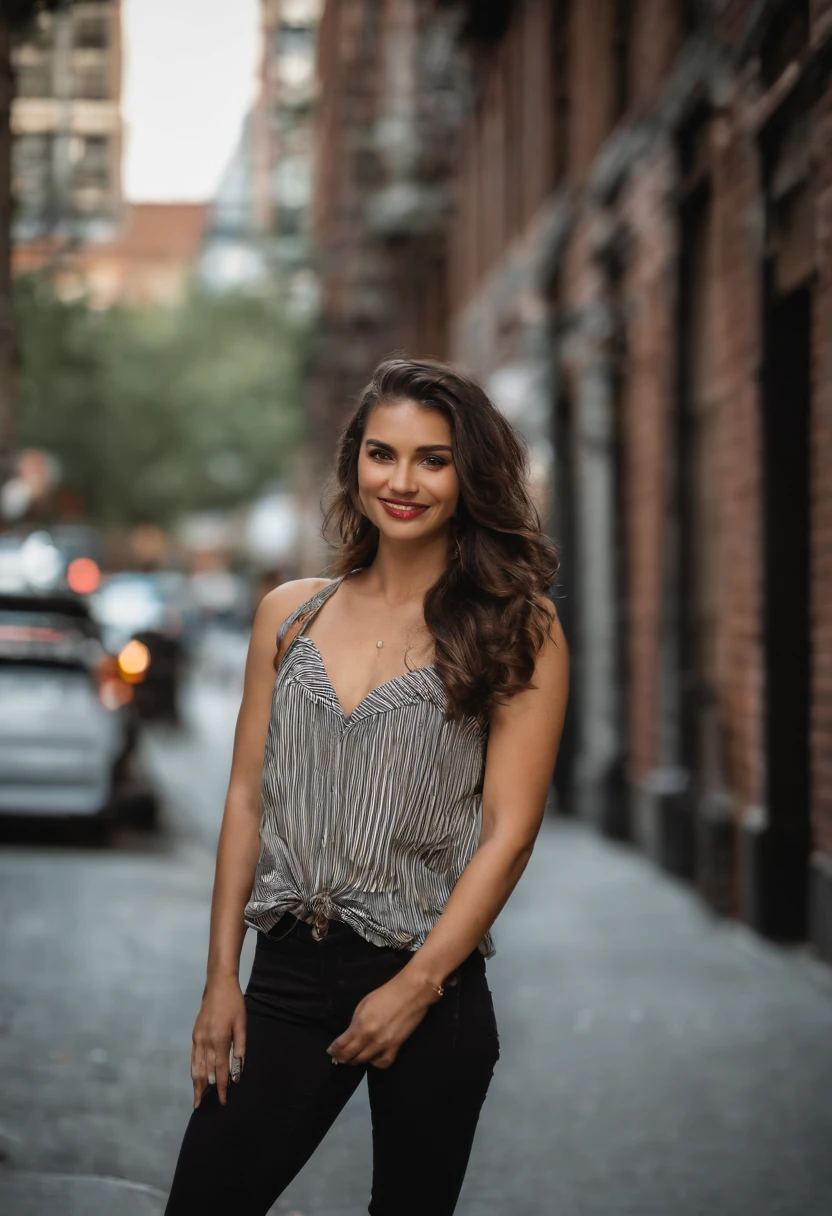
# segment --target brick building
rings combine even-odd
[[[832,525],[832,407],[832,0],[468,0],[328,0],[321,27],[319,70],[322,87],[315,211],[322,280],[322,352],[311,384],[310,413],[327,455],[346,404],[378,357],[393,349],[451,357],[478,374],[529,440],[548,530],[562,543],[561,611],[573,651],[573,697],[556,780],[563,805],[612,835],[637,841],[668,869],[693,881],[711,905],[781,939],[809,937],[832,958]]]

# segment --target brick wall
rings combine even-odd
[[[717,363],[719,424],[716,447],[719,454],[719,587],[718,639],[721,715],[725,730],[725,759],[727,784],[736,797],[739,816],[763,799],[761,719],[761,492],[758,375],[761,351],[760,274],[761,245],[759,184],[756,159],[738,108],[731,117],[716,122],[714,168],[716,254],[718,279],[716,337],[719,345]]]
[[[674,165],[669,147],[659,143],[650,158],[629,181],[619,208],[620,218],[632,233],[630,258],[622,296],[628,320],[626,386],[623,403],[623,440],[626,525],[628,733],[629,778],[637,783],[661,762],[658,742],[660,653],[665,506],[667,495],[668,402],[672,393],[676,351],[674,266],[676,241],[675,220],[668,197],[674,180]]]

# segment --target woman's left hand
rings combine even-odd
[[[430,1005],[441,999],[425,982],[414,981],[402,972],[389,981],[366,995],[356,1006],[349,1028],[331,1043],[327,1050],[336,1064],[370,1064],[378,1068],[388,1068],[394,1061],[401,1046],[423,1019]]]

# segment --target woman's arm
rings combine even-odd
[[[421,1020],[428,1006],[441,998],[433,991],[467,958],[494,922],[526,867],[541,825],[563,727],[569,684],[568,647],[553,605],[546,601],[551,617],[549,635],[537,657],[533,681],[536,687],[524,690],[492,710],[482,800],[482,826],[479,847],[460,876],[439,919],[406,966],[382,989],[369,995],[359,1018],[327,1048],[338,1062],[361,1063],[371,1061],[377,1067],[390,1066],[402,1042]]]
[[[275,636],[281,622],[322,584],[318,578],[290,581],[266,595],[257,609],[248,650],[242,699],[236,726],[230,777],[218,845],[211,912],[207,976],[201,1008],[194,1027],[191,1069],[194,1088],[194,1108],[198,1107],[209,1080],[215,1078],[221,1103],[226,1103],[229,1050],[233,1041],[235,1057],[242,1058],[245,1050],[245,1008],[239,981],[239,958],[245,933],[244,910],[252,890],[255,869],[260,849],[260,784],[275,677]],[[283,651],[292,638],[283,638]]]

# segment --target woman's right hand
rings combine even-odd
[[[229,1077],[229,1054],[233,1042],[234,1058],[240,1060],[240,1070],[235,1073],[233,1079],[239,1081],[245,1050],[246,1022],[246,1008],[240,984],[236,977],[228,976],[208,981],[205,988],[201,1008],[194,1025],[191,1070],[194,1092],[194,1110],[198,1107],[208,1085],[216,1082],[220,1104],[226,1104]]]

